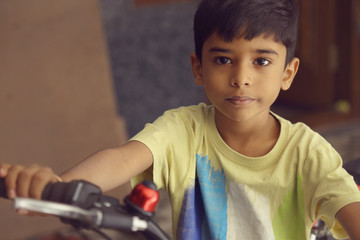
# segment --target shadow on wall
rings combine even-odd
[[[202,90],[195,85],[191,71],[190,54],[194,51],[193,34],[193,16],[198,2],[171,3],[151,6],[135,7],[132,1],[124,0],[100,0],[108,46],[119,112],[126,120],[128,133],[130,137],[140,131],[146,123],[151,122],[161,115],[165,110],[185,105],[196,104],[205,100]]]

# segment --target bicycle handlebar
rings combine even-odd
[[[78,228],[105,228],[120,231],[130,231],[135,232],[139,231],[145,233],[148,239],[170,239],[168,235],[154,222],[150,219],[154,214],[157,203],[159,199],[159,194],[155,186],[152,182],[146,181],[137,185],[133,190],[131,194],[125,198],[125,206],[120,204],[120,202],[115,198],[103,195],[99,187],[91,183],[80,180],[64,183],[49,183],[44,189],[40,200],[25,198],[15,198],[13,205],[14,209],[24,209],[35,212],[50,214],[58,217],[64,222],[72,225]],[[4,179],[0,179],[0,197],[7,197]]]

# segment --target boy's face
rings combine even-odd
[[[242,38],[235,39],[231,42],[226,42],[214,32],[204,43],[202,51],[202,59],[201,63],[194,53],[191,57],[196,84],[204,86],[207,96],[216,109],[217,117],[221,116],[236,121],[242,121],[251,119],[262,114],[269,114],[270,107],[276,99],[281,89],[288,90],[298,69],[299,61],[296,57],[284,68],[286,53],[286,47],[281,43],[275,42],[272,37],[266,37],[262,35],[254,38],[250,41]]]

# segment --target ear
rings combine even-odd
[[[191,57],[192,70],[194,77],[194,79],[195,81],[198,86],[202,86],[204,82],[202,72],[202,66],[200,61],[194,52],[193,54],[192,52]]]
[[[300,61],[298,58],[293,58],[288,64],[284,71],[282,85],[281,84],[281,89],[285,91],[289,89],[292,83],[297,72],[299,67]]]

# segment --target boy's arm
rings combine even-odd
[[[97,152],[84,160],[77,165],[60,175],[63,181],[70,181],[76,179],[82,179],[97,184],[103,191],[107,191],[125,183],[135,176],[142,172],[151,166],[153,162],[153,156],[150,150],[143,143],[136,141],[131,141],[117,148],[108,149]]]
[[[351,240],[360,240],[360,202],[355,202],[350,204],[349,204],[342,208],[337,212],[336,217],[337,219],[344,229],[348,234]]]
[[[104,191],[109,190],[126,182],[152,165],[153,159],[151,151],[142,143],[135,141],[131,141],[117,148],[108,149],[100,151],[92,155],[81,162],[61,175],[62,181],[69,181],[77,179],[83,179],[98,185]],[[5,177],[5,181],[9,197],[14,198],[15,196],[30,197],[39,199],[43,189],[48,182],[53,182],[57,181],[56,174],[49,168],[33,165],[27,167],[16,165],[0,164],[0,177]]]

